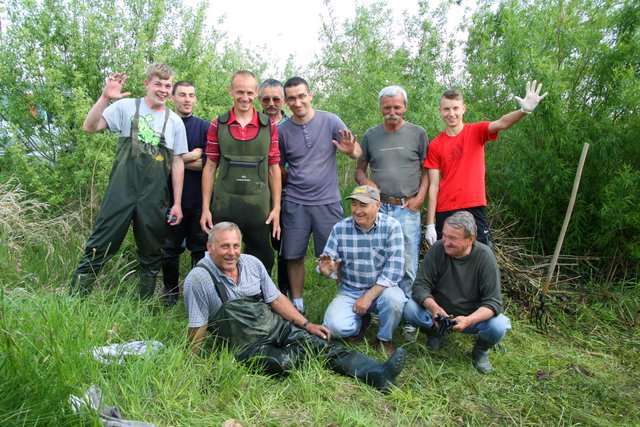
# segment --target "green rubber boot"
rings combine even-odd
[[[139,275],[139,294],[141,299],[148,299],[152,298],[155,292],[156,282],[156,276],[151,276]]]
[[[472,351],[472,356],[473,364],[479,373],[485,374],[492,371],[492,366],[489,359],[489,350],[493,345],[479,338],[477,338]]]
[[[81,274],[75,273],[70,283],[70,294],[74,296],[87,297],[92,291],[93,287],[96,277],[94,274]]]

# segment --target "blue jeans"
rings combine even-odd
[[[411,299],[413,281],[415,280],[418,264],[419,251],[421,240],[421,228],[420,213],[400,206],[382,203],[379,211],[396,219],[400,222],[404,238],[405,275],[398,285],[404,291],[407,298]]]
[[[478,323],[465,329],[462,333],[474,334],[478,334],[481,339],[493,345],[501,341],[505,335],[507,330],[511,328],[510,319],[502,314],[500,314],[487,320]],[[405,305],[403,316],[404,321],[412,324],[417,327],[428,329],[433,328],[433,320],[430,312],[418,304],[413,300],[409,300]]]
[[[323,324],[337,337],[349,337],[359,333],[362,323],[362,316],[352,311],[356,301],[369,289],[358,289],[344,284],[340,284],[336,295],[329,305],[325,313]],[[402,318],[403,308],[407,299],[400,287],[392,287],[384,290],[372,303],[368,312],[379,313],[379,327],[377,338],[384,341],[391,341],[393,333]]]

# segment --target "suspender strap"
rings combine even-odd
[[[138,140],[139,122],[139,111],[141,99],[136,97],[135,103],[136,109],[135,114],[133,120],[131,134],[131,157],[134,158],[137,156],[137,144]]]
[[[213,281],[214,287],[222,303],[224,303],[229,300],[229,296],[227,291],[223,284],[218,280],[214,274],[209,268],[202,264],[198,264],[195,268],[200,267],[207,271]]]
[[[169,119],[170,113],[171,112],[169,108],[165,107],[165,116],[162,131],[161,133],[163,138],[164,138],[165,131],[167,123]]]

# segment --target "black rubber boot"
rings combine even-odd
[[[148,276],[140,274],[139,277],[139,294],[141,299],[149,299],[153,297],[155,291],[156,281],[156,276]]]
[[[385,393],[388,392],[390,387],[394,385],[397,377],[403,369],[406,361],[406,350],[401,348],[396,350],[392,356],[383,364],[364,355],[354,350],[346,350],[343,356],[330,361],[331,367],[337,372],[346,375],[353,376],[362,381],[380,390]]]
[[[162,271],[164,288],[163,297],[167,305],[173,305],[177,303],[179,291],[179,259],[170,259],[168,260],[164,260],[162,264]]]
[[[203,258],[204,258],[204,251],[193,251],[195,252],[191,252],[191,268],[194,268],[199,261]]]
[[[421,329],[427,336],[427,345],[430,350],[437,353],[444,343],[445,338],[440,336],[438,332],[438,328],[434,327],[428,329],[423,328]]]
[[[472,352],[472,356],[473,364],[478,372],[485,374],[492,371],[492,366],[489,359],[489,350],[493,345],[483,340],[478,337],[475,342]]]
[[[75,273],[71,281],[70,286],[70,294],[75,296],[86,297],[92,292],[93,287],[96,277],[94,274],[81,274]]]

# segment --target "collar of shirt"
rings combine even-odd
[[[379,212],[376,216],[372,225],[368,230],[365,230],[356,223],[355,218],[353,221],[354,226],[358,229],[364,233],[368,233],[369,232],[378,226],[379,218],[379,214],[380,216]]]
[[[209,261],[211,266],[213,266],[215,274],[224,282],[225,282],[229,285],[232,285],[237,287],[240,283],[242,274],[242,269],[243,264],[242,257],[240,257],[237,264],[238,272],[238,279],[235,283],[232,278],[226,274],[222,272],[214,262],[210,258],[206,260]]]
[[[258,127],[259,125],[258,112],[254,109],[256,108],[252,108],[253,113],[253,117],[251,121],[247,124],[247,128],[249,126]],[[234,109],[233,107],[230,111],[229,119],[228,121],[228,125],[236,124],[239,126],[241,126],[235,115]]]

